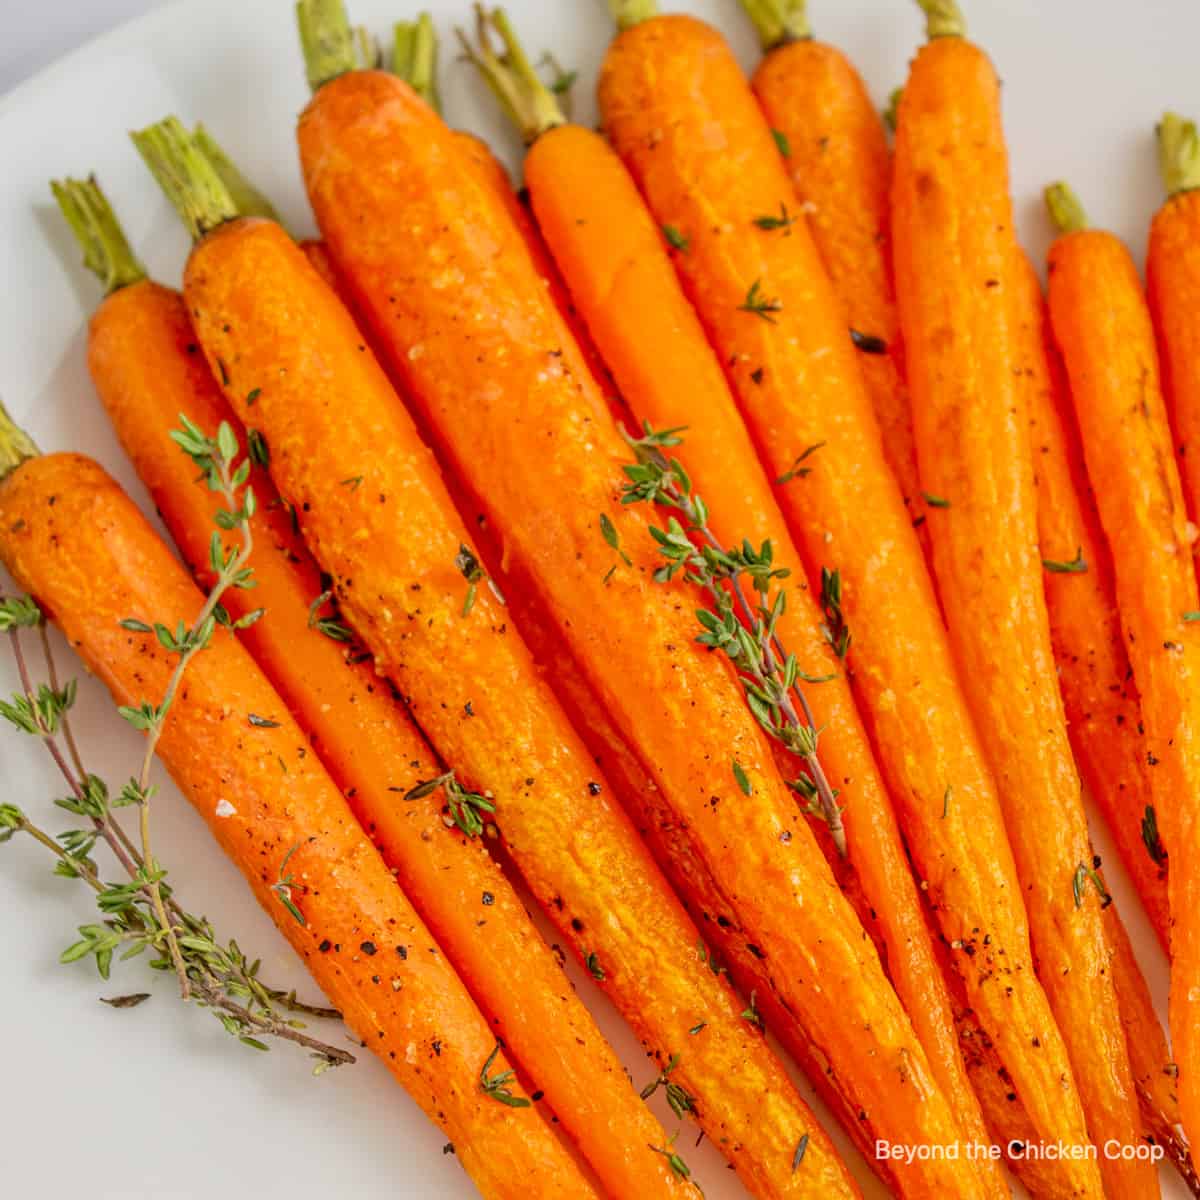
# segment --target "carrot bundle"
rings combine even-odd
[[[995,1045],[1041,1137],[1049,1143],[1083,1144],[1087,1137],[1063,1042],[1032,966],[1024,908],[992,779],[982,756],[916,537],[884,455],[851,340],[811,238],[801,222],[786,231],[762,229],[755,222],[795,201],[771,134],[732,54],[716,32],[690,18],[669,15],[634,24],[616,39],[601,72],[600,97],[606,131],[639,185],[656,220],[688,238],[688,251],[673,261],[721,360],[760,454],[777,479],[776,497],[815,579],[818,567],[840,570],[840,611],[851,637],[847,663],[917,870],[978,1018]],[[1061,1162],[1049,1166],[1064,1190],[1095,1194],[1100,1184],[1093,1163]]]
[[[687,426],[679,456],[710,510],[712,529],[726,546],[748,537],[755,546],[769,540],[775,564],[802,580],[800,560],[714,354],[676,278],[668,254],[685,254],[688,247],[656,227],[618,156],[596,133],[565,121],[554,100],[534,74],[503,11],[496,10],[480,24],[473,56],[530,146],[525,163],[526,185],[538,224],[580,314],[635,417],[660,430]],[[890,976],[913,1021],[939,1083],[952,1101],[973,1141],[986,1142],[986,1134],[962,1064],[950,1006],[893,812],[838,659],[821,630],[824,618],[808,591],[793,590],[777,631],[807,677],[826,680],[808,690],[817,725],[837,732],[823,743],[822,756],[829,774],[838,781],[850,865],[857,873],[869,924],[880,934]],[[490,48],[492,29],[504,42],[503,57]],[[800,768],[794,760],[782,764],[794,777]]]
[[[675,1058],[671,1078],[710,1137],[763,1196],[854,1196],[855,1188],[827,1138],[724,984],[696,953],[697,935],[550,694],[497,597],[491,592],[431,456],[346,312],[289,239],[272,223],[230,220],[231,209],[214,203],[198,226],[211,231],[192,250],[184,289],[197,334],[235,411],[263,433],[271,449],[270,470],[337,594],[344,617],[396,684],[421,728],[469,786],[488,794],[507,850],[562,935],[642,1038],[662,1070]],[[347,74],[336,86],[369,86],[400,94],[434,127],[445,128],[402,82],[380,72]],[[500,203],[452,141],[434,148],[492,202]],[[159,173],[173,179],[187,150],[174,146],[168,124]],[[662,1157],[677,1175],[690,1176],[679,1154],[667,1150]],[[203,172],[199,172],[188,196],[205,195]],[[793,1172],[792,1161],[802,1141],[802,1162]]]
[[[164,764],[253,888],[255,895],[355,1032],[453,1141],[463,1166],[485,1196],[516,1199],[531,1193],[572,1199],[598,1196],[516,1082],[504,1084],[505,1100],[484,1086],[509,1070],[497,1041],[438,946],[359,827],[343,797],[307,748],[307,739],[238,641],[221,632],[194,658],[165,723],[157,749]],[[121,488],[93,461],[72,453],[30,458],[12,452],[15,430],[0,412],[0,558],[21,587],[31,592],[120,704],[135,705],[164,693],[176,661],[152,635],[128,631],[121,622],[148,615],[168,625],[191,625],[205,599]],[[282,904],[277,889],[286,867],[299,920]]]
[[[775,985],[830,1058],[850,1094],[888,1139],[906,1144],[961,1141],[960,1131],[861,928],[840,896],[773,764],[765,740],[722,664],[696,647],[686,600],[651,580],[655,561],[644,519],[618,503],[623,464],[631,459],[556,312],[545,303],[507,216],[455,161],[444,129],[393,79],[361,73],[342,75],[321,89],[300,123],[301,158],[319,225],[396,373],[514,558],[533,575],[583,668],[721,881],[730,919],[740,919],[770,968]],[[897,1165],[912,1187],[945,1185],[969,1196],[981,1190],[976,1166],[942,1161]],[[571,504],[546,506],[547,494],[570,494]],[[522,461],[537,462],[537,471],[512,469]],[[614,620],[613,614],[637,612],[635,621]]]
[[[891,158],[883,121],[854,65],[836,47],[814,39],[807,17],[805,0],[740,0],[757,31],[765,56],[751,78],[752,88],[774,133],[809,227],[851,329],[862,375],[882,436],[884,456],[896,480],[928,561],[928,507],[920,489],[910,407],[892,277],[890,215]]]
[[[900,101],[895,163],[893,227],[897,291],[905,340],[922,485],[943,505],[930,524],[936,574],[952,643],[987,755],[996,774],[1028,911],[1037,965],[1067,1044],[1091,1139],[1097,1145],[1137,1145],[1141,1126],[1113,976],[1104,910],[1109,901],[1096,872],[1054,664],[1037,541],[1037,515],[1018,302],[1020,261],[1014,234],[996,75],[983,53],[966,39],[954,4],[929,4],[931,40],[918,53]],[[1110,1196],[1157,1195],[1156,1174],[1149,1163],[1101,1155],[1100,1170]]]
[[[1118,606],[1145,722],[1151,791],[1164,845],[1175,863],[1188,863],[1197,844],[1196,797],[1200,795],[1200,640],[1191,619],[1200,607],[1182,487],[1175,464],[1151,318],[1133,262],[1123,245],[1111,234],[1086,229],[1081,209],[1064,188],[1051,191],[1053,214],[1063,232],[1051,248],[1049,302],[1054,334],[1065,361],[1090,478],[1103,481],[1095,496],[1114,562]],[[1168,876],[1172,930],[1171,1024],[1184,1127],[1193,1142],[1200,1131],[1200,928],[1200,880],[1192,870],[1171,869]]]
[[[330,607],[320,574],[265,471],[271,445],[255,430],[250,441],[258,462],[250,475],[259,503],[250,525],[258,547],[254,590],[231,592],[225,604],[235,620],[260,607],[268,616],[242,631],[242,640],[281,695],[360,821],[503,1040],[614,1196],[669,1194],[678,1182],[663,1158],[649,1151],[667,1136],[626,1080],[622,1067],[531,922],[512,887],[482,845],[461,830],[479,830],[488,813],[447,778],[440,788],[418,786],[446,776],[406,714]],[[90,321],[89,369],[115,429],[186,562],[203,583],[209,581],[210,536],[220,497],[195,484],[193,466],[169,439],[181,416],[212,435],[224,421],[246,439],[202,356],[179,294],[141,277],[109,293]],[[95,183],[57,187],[72,211],[91,217],[79,233],[101,249],[101,277],[108,263],[128,261],[118,225]]]

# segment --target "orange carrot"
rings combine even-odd
[[[1200,638],[1190,618],[1200,608],[1182,488],[1172,449],[1152,323],[1132,259],[1113,235],[1085,229],[1082,211],[1064,187],[1050,192],[1055,218],[1064,232],[1051,249],[1049,301],[1054,334],[1065,362],[1090,478],[1103,481],[1095,496],[1114,562],[1117,601],[1145,722],[1152,797],[1167,851],[1176,864],[1187,864],[1200,837],[1195,802],[1200,792]],[[1194,1140],[1200,1128],[1200,943],[1200,878],[1188,870],[1171,869],[1168,876],[1172,929],[1171,1025],[1185,1131]]]
[[[259,505],[250,525],[258,547],[254,590],[231,590],[225,604],[235,620],[261,607],[268,615],[242,631],[242,640],[285,701],[360,821],[520,1066],[544,1093],[548,1103],[613,1196],[669,1195],[680,1186],[665,1160],[648,1149],[667,1140],[664,1131],[627,1082],[624,1070],[529,919],[517,894],[478,840],[486,809],[461,799],[455,783],[427,789],[417,785],[446,776],[405,713],[341,622],[328,612],[323,581],[261,463],[269,458],[269,445],[256,430],[250,439],[258,464],[250,474]],[[143,278],[111,291],[90,321],[90,373],[119,437],[187,564],[204,584],[210,583],[209,542],[222,497],[195,485],[193,464],[169,440],[182,415],[210,435],[225,421],[244,436],[200,352],[181,296]],[[121,242],[104,242],[104,228],[120,229],[94,184],[66,184],[79,209],[100,215],[91,225],[110,262],[120,258]]]
[[[892,277],[890,215],[891,160],[883,121],[853,63],[834,46],[815,40],[807,21],[805,0],[741,0],[756,27],[765,56],[752,77],[752,87],[784,153],[786,167],[837,296],[853,330],[861,371],[882,435],[885,458],[897,481],[928,561],[927,506],[920,489],[910,407]]]
[[[1000,110],[1000,87],[988,58],[966,39],[959,10],[950,0],[928,0],[930,40],[917,56],[900,99],[893,198],[895,268],[923,487],[942,501],[930,525],[938,587],[962,679],[999,786],[1030,920],[1038,969],[1064,1036],[1093,1144],[1136,1145],[1141,1131],[1138,1105],[1112,972],[1112,954],[1103,914],[1110,901],[1097,874],[1055,669],[1037,542],[1037,515],[1018,302],[1019,269]],[[1099,1155],[1099,1168],[1109,1195],[1157,1195],[1157,1176],[1149,1162]]]
[[[566,121],[525,57],[502,10],[479,24],[479,46],[471,51],[530,145],[525,164],[526,184],[539,225],[580,313],[636,417],[660,429],[688,427],[680,457],[711,510],[713,531],[728,546],[747,536],[754,544],[770,541],[776,565],[803,579],[801,563],[717,361],[675,277],[662,232],[655,225],[618,157],[596,133]],[[838,781],[850,860],[885,948],[889,974],[915,1026],[936,1075],[974,1142],[987,1137],[962,1064],[951,1010],[892,809],[839,662],[821,631],[823,616],[806,590],[795,590],[777,629],[807,676],[829,678],[810,692],[816,724],[838,732],[826,742],[823,757],[829,774]],[[506,43],[503,60],[490,48],[490,28]],[[794,777],[800,768],[794,759],[784,765]],[[998,1195],[1007,1190],[998,1173],[994,1182]]]
[[[1087,475],[1061,361],[1053,344],[1041,286],[1028,260],[1021,258],[1016,296],[1022,317],[1017,334],[1029,340],[1022,364],[1028,384],[1038,516],[1039,551],[1045,572],[1044,583],[1056,663],[1075,757],[1090,792],[1100,806],[1124,864],[1165,949],[1170,943],[1165,861],[1152,807],[1140,708],[1116,609],[1112,564]]]
[[[1092,796],[1096,799],[1163,946],[1168,949],[1169,927],[1165,853],[1158,835],[1140,707],[1117,614],[1111,559],[1087,476],[1063,366],[1054,343],[1041,287],[1029,261],[1020,255],[1014,287],[1019,317],[1017,335],[1024,347],[1021,368],[1028,400],[1038,512],[1039,550],[1056,665],[1074,754]],[[1106,909],[1107,934],[1113,949],[1113,979],[1144,1127],[1190,1184],[1195,1180],[1186,1142],[1178,1133],[1178,1100],[1169,1071],[1170,1055],[1151,997],[1115,906]]]
[[[1195,298],[1200,289],[1200,191],[1200,143],[1194,123],[1167,112],[1157,129],[1162,175],[1168,197],[1151,224],[1146,270],[1147,291],[1159,341],[1163,386],[1175,437],[1175,449],[1190,520],[1198,522],[1200,511],[1200,339],[1195,322]]]
[[[914,862],[981,1022],[999,1050],[1044,1141],[1068,1144],[1085,1142],[1083,1119],[1062,1040],[1032,966],[1024,909],[992,778],[983,759],[916,537],[886,461],[852,344],[812,239],[801,222],[785,230],[761,230],[754,221],[792,203],[791,186],[765,121],[729,49],[715,31],[687,17],[667,16],[636,23],[615,40],[601,75],[600,98],[606,129],[658,220],[689,238],[688,253],[675,256],[676,268],[726,371],[753,438],[774,477],[789,479],[775,492],[793,536],[810,567],[839,568],[841,612],[852,638],[847,663]],[[1099,1191],[1094,1164],[1063,1162],[1052,1165],[1065,1193]]]
[[[454,467],[468,482],[511,555],[532,575],[582,666],[665,792],[721,882],[726,903],[756,939],[782,994],[831,1059],[855,1099],[891,1142],[959,1141],[961,1130],[863,931],[842,898],[771,761],[769,746],[722,663],[695,646],[689,599],[651,581],[655,558],[644,518],[618,504],[622,464],[630,458],[555,309],[546,303],[510,219],[456,159],[445,129],[395,80],[362,72],[342,75],[321,89],[300,122],[301,159],[318,223],[382,347]],[[982,1176],[973,1163],[939,1161],[898,1164],[896,1171],[911,1189],[944,1186],[965,1195],[982,1193]],[[570,495],[569,503],[548,505],[549,494]],[[381,225],[375,218],[384,211],[402,215]],[[532,456],[539,470],[513,469]],[[627,568],[613,543],[636,565]]]
[[[188,264],[184,292],[201,342],[236,412],[262,430],[271,448],[271,474],[297,514],[312,553],[331,578],[344,615],[403,694],[418,724],[467,785],[491,794],[505,847],[564,938],[641,1037],[662,1069],[678,1055],[670,1080],[686,1093],[702,1126],[761,1195],[851,1197],[856,1191],[831,1145],[725,985],[697,955],[697,935],[558,707],[499,601],[476,572],[470,541],[429,452],[344,309],[277,225],[227,220],[230,208],[217,207]],[[380,72],[345,75],[345,87],[367,80],[387,92],[398,91],[433,124],[443,128],[402,82]],[[484,193],[493,196],[452,143],[436,147]],[[688,1170],[671,1150],[668,1165],[682,1175]],[[790,1169],[803,1138],[803,1166]],[[340,481],[362,475],[361,487],[345,487]]]
[[[336,786],[308,750],[306,738],[244,648],[223,632],[193,660],[163,728],[157,753],[249,883],[258,899],[352,1028],[453,1141],[460,1160],[484,1196],[516,1199],[531,1194],[571,1198],[598,1196],[516,1082],[504,1083],[509,1103],[481,1086],[509,1070],[495,1037],[428,931],[361,830]],[[120,704],[135,705],[164,693],[176,659],[151,636],[126,630],[120,622],[141,614],[190,627],[205,598],[119,486],[92,460],[67,454],[28,458],[14,451],[14,429],[3,413],[0,426],[0,557],[19,586],[31,592]],[[286,860],[300,921],[288,913],[275,890]]]
[[[1055,668],[1037,539],[1037,512],[1023,360],[1031,339],[1020,334],[1020,261],[1013,226],[997,78],[985,55],[965,38],[961,16],[952,0],[923,0],[930,38],[915,59],[899,103],[893,199],[894,260],[922,484],[941,506],[929,521],[938,586],[963,684],[997,781],[1028,910],[1036,963],[1068,1048],[1091,1140],[1096,1145],[1136,1145],[1142,1127],[1112,973],[1112,950],[1104,925],[1108,898],[1096,871]],[[1108,1196],[1158,1195],[1157,1176],[1150,1162],[1099,1154],[1100,1171]]]

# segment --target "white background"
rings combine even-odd
[[[50,875],[31,845],[0,846],[0,1014],[5,1063],[0,1080],[0,1189],[16,1197],[166,1197],[429,1197],[473,1194],[441,1137],[372,1060],[311,1082],[305,1061],[283,1049],[259,1057],[224,1036],[208,1016],[179,1008],[162,980],[150,1004],[114,1013],[96,997],[147,988],[146,971],[135,962],[105,986],[85,966],[59,967],[56,955],[90,914],[83,894]],[[289,0],[184,0],[59,65],[0,102],[0,393],[46,449],[82,449],[102,460],[144,502],[90,389],[83,363],[84,321],[99,297],[47,197],[48,177],[96,169],[157,278],[176,280],[186,244],[123,135],[173,110],[189,121],[202,117],[271,193],[297,231],[311,229],[295,162],[292,123],[306,96]],[[1038,192],[1060,174],[1074,182],[1096,222],[1113,226],[1142,256],[1146,224],[1159,198],[1150,128],[1165,105],[1200,114],[1195,48],[1200,42],[1200,6],[1186,0],[965,0],[974,38],[990,48],[1003,78],[1018,216],[1028,246],[1038,258],[1048,242]],[[173,788],[165,787],[155,811],[157,846],[186,902],[265,957],[264,974],[306,988],[289,952]],[[155,6],[150,0],[0,0],[0,91],[107,24]],[[850,52],[881,103],[902,77],[921,28],[912,0],[809,0],[818,33]],[[591,84],[610,31],[600,0],[510,0],[509,10],[531,51],[552,47],[580,76],[577,116],[592,120]],[[83,686],[78,715],[80,737],[97,773],[119,781],[138,758],[138,741],[94,685]],[[40,757],[6,731],[0,731],[0,796],[45,814],[59,787]],[[518,148],[463,65],[447,61],[441,79],[450,121],[486,135],[516,163]],[[748,67],[757,55],[734,0],[678,0],[727,30]],[[711,1200],[740,1195],[736,1182],[709,1148],[693,1151],[686,1130],[680,1142]],[[639,1083],[649,1075],[637,1047],[588,980],[581,987]],[[351,16],[381,32],[407,12],[404,0],[356,0]],[[1166,972],[1135,905],[1124,905],[1138,946],[1160,997]],[[443,36],[470,11],[467,0],[433,0]],[[7,659],[0,657],[0,695],[15,685]],[[1128,896],[1112,855],[1104,854],[1120,897]]]

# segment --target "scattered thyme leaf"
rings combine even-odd
[[[1074,559],[1067,561],[1062,561],[1042,559],[1043,568],[1051,573],[1066,574],[1087,572],[1088,566],[1083,556],[1082,548],[1080,546]]]
[[[777,322],[774,314],[781,312],[783,307],[779,299],[763,297],[761,290],[761,280],[755,280],[748,291],[745,299],[742,304],[738,306],[738,311],[744,311],[757,316],[761,319],[773,324]]]
[[[681,253],[686,253],[690,243],[689,239],[680,232],[676,226],[665,224],[661,227],[664,237],[670,246]]]
[[[812,467],[803,465],[810,456],[827,444],[824,440],[806,447],[795,459],[789,469],[775,479],[776,485],[783,485],[795,478],[803,478],[811,473]]]

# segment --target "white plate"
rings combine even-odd
[[[475,1194],[439,1135],[372,1059],[312,1082],[305,1059],[281,1049],[261,1057],[239,1046],[201,1012],[181,1012],[166,980],[153,980],[154,1000],[133,1011],[112,1011],[96,999],[147,987],[145,968],[129,963],[105,986],[87,966],[60,967],[55,960],[77,924],[93,918],[79,887],[51,877],[32,846],[19,841],[0,849],[0,1029],[4,1029],[4,1191],[14,1196],[169,1197],[449,1197]],[[294,230],[312,229],[296,165],[292,129],[307,96],[289,0],[181,0],[80,49],[0,102],[0,260],[4,285],[0,339],[0,387],[7,403],[46,449],[76,449],[95,455],[144,502],[145,494],[125,462],[85,375],[84,321],[99,297],[46,190],[49,177],[97,170],[140,252],[159,279],[176,280],[185,250],[184,238],[123,134],[171,112],[205,121],[279,204]],[[974,36],[991,50],[1003,77],[1018,215],[1030,249],[1040,255],[1048,242],[1039,199],[1041,185],[1060,174],[1072,180],[1096,221],[1117,229],[1142,256],[1147,221],[1159,201],[1151,127],[1164,106],[1200,114],[1194,47],[1200,39],[1200,9],[1190,0],[965,0]],[[313,992],[291,954],[173,787],[165,785],[155,808],[157,848],[183,897],[264,957],[266,974]],[[902,79],[921,24],[910,0],[811,0],[819,34],[850,52],[881,102]],[[592,82],[610,31],[601,0],[509,0],[510,12],[532,51],[549,48],[580,73],[576,116],[593,120]],[[113,780],[130,774],[139,740],[113,713],[101,687],[83,686],[77,719],[92,769]],[[467,66],[448,60],[442,86],[450,121],[485,135],[516,161],[515,143]],[[3,731],[0,744],[4,796],[44,814],[60,786],[35,747]],[[734,0],[683,0],[682,6],[726,29],[747,66],[755,61],[755,44]],[[710,1200],[743,1195],[711,1148],[694,1149],[684,1146]],[[588,981],[579,982],[637,1080],[647,1074],[638,1046]],[[1138,947],[1161,999],[1165,966],[1134,903],[1125,903]],[[407,11],[395,0],[355,0],[351,16],[381,33]],[[469,14],[468,0],[427,0],[445,38]],[[17,685],[6,654],[0,660],[0,693]],[[1108,855],[1120,898],[1129,891]],[[861,1168],[869,1195],[883,1194]],[[1185,1195],[1172,1179],[1165,1193]]]

